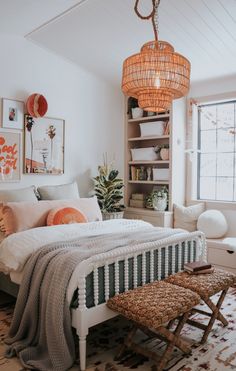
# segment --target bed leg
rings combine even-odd
[[[86,336],[79,336],[79,345],[80,361],[80,369],[81,371],[85,371],[86,369]]]

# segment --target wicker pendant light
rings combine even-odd
[[[138,10],[138,6],[139,0],[136,0],[135,9],[136,14],[142,19],[152,19],[152,22],[155,36],[155,40],[144,44],[139,54],[132,55],[124,61],[123,65],[122,88],[123,92],[128,96],[133,97],[138,99],[139,107],[147,111],[156,112],[162,112],[170,109],[173,99],[179,98],[187,95],[189,89],[190,77],[190,72],[191,66],[189,61],[181,55],[175,52],[173,47],[169,43],[158,40],[158,8],[161,0],[152,0],[153,9],[150,15],[146,16],[142,16]]]

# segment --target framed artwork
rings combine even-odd
[[[64,173],[64,137],[65,123],[63,119],[51,118],[46,117],[40,118],[34,118],[28,115],[25,115],[24,136],[24,174],[38,174],[59,175]]]
[[[2,128],[23,130],[24,116],[24,102],[21,101],[4,98],[2,98]]]
[[[21,175],[21,133],[14,132],[10,131],[0,131],[0,182],[15,182],[20,181]]]

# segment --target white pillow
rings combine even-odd
[[[162,136],[164,132],[164,126],[165,122],[163,121],[155,121],[157,122],[143,123],[139,124],[140,126],[141,137],[152,136]]]
[[[157,160],[157,154],[155,151],[154,147],[145,147],[147,148],[143,148],[131,149],[132,161],[150,161]]]
[[[76,182],[75,182],[68,184],[45,186],[38,187],[37,191],[38,191],[41,200],[60,200],[71,199],[75,199],[79,198],[79,194],[78,187]]]
[[[226,219],[222,212],[221,212],[217,210],[208,210],[204,212],[199,216],[199,217],[197,225],[198,230],[204,232],[207,238],[220,238],[224,236],[227,233],[228,227]]]
[[[37,202],[38,200],[35,193],[35,188],[34,186],[30,186],[25,188],[8,190],[0,190],[0,202]]]
[[[190,232],[196,231],[197,229],[197,222],[199,217],[203,212],[205,209],[205,205],[204,203],[200,203],[192,206],[186,207],[174,204],[174,228],[179,228],[184,229]]]

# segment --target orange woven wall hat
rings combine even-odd
[[[154,31],[155,40],[144,44],[140,53],[131,56],[125,60],[123,64],[122,89],[125,95],[133,97],[138,99],[139,107],[147,111],[156,112],[162,112],[170,109],[173,99],[179,98],[185,96],[189,92],[191,66],[189,61],[183,56],[175,52],[173,47],[167,42],[158,40],[158,8],[160,4],[160,0],[152,0],[153,8],[152,12],[147,16],[142,16],[138,9],[139,0],[136,0],[134,9],[139,18],[146,20],[151,19]]]
[[[39,117],[43,117],[46,113],[48,108],[48,104],[46,99],[43,95],[36,93],[34,93],[28,97],[26,104],[27,111],[29,115],[36,118]]]

